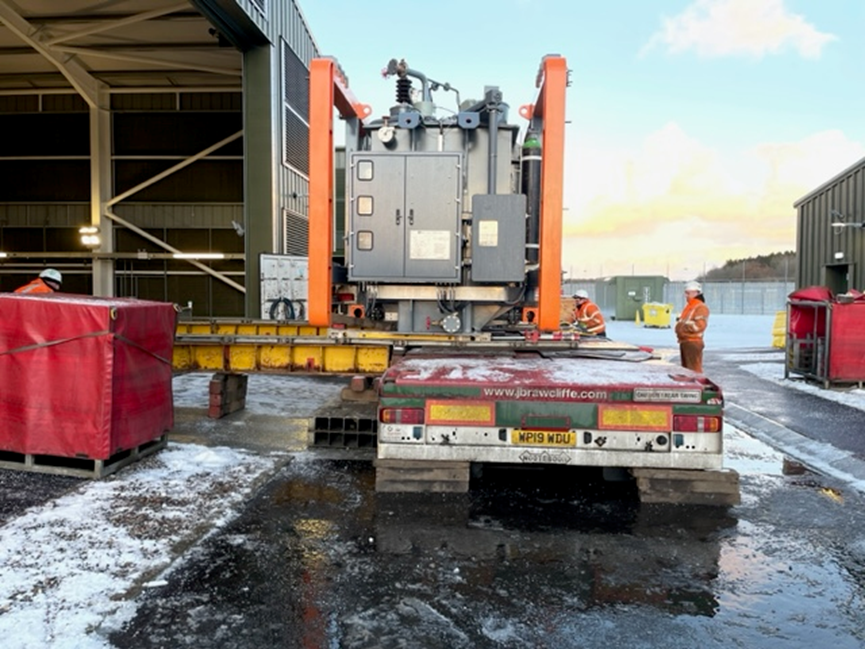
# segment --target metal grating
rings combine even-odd
[[[304,120],[308,122],[309,112],[309,73],[307,67],[297,55],[288,47],[287,43],[283,40],[282,44],[283,82],[283,96],[285,103],[291,106]]]
[[[305,174],[309,174],[309,127],[287,104],[284,108],[284,163]]]
[[[285,237],[285,254],[291,255],[304,256],[308,256],[308,233],[309,227],[308,220],[301,215],[287,209],[283,209],[283,214]]]

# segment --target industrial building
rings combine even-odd
[[[111,3],[88,0],[0,0],[0,229],[0,291],[15,290],[48,265],[63,271],[65,292],[169,301],[188,307],[195,316],[260,316],[259,255],[263,253],[307,254],[309,64],[319,51],[295,0],[129,0]]]
[[[797,210],[797,246],[798,264],[797,287],[826,286],[834,293],[844,293],[850,289],[865,290],[865,157],[795,202],[794,206]]]

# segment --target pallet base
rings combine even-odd
[[[128,450],[122,451],[105,460],[45,455],[24,454],[7,451],[0,451],[0,469],[7,469],[95,479],[100,479],[117,471],[121,468],[166,447],[168,442],[167,435],[163,433],[161,437]]]
[[[636,480],[639,493],[639,498],[642,503],[658,503],[700,505],[732,506],[740,504],[739,476],[737,472],[732,470],[713,471],[709,470],[688,470],[641,468],[635,468],[630,471]]]
[[[378,459],[374,462],[376,470],[376,492],[453,493],[467,493],[469,489],[470,469],[470,462]]]

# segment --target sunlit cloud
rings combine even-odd
[[[701,270],[721,265],[727,260],[795,249],[796,213],[792,203],[864,156],[865,146],[847,139],[841,131],[822,131],[796,142],[761,144],[749,150],[723,155],[691,137],[673,122],[648,136],[637,150],[599,151],[578,148],[568,162],[568,177],[575,181],[566,188],[563,257],[564,269],[574,268],[574,273],[588,271],[590,276],[616,274],[683,274],[685,268]]]
[[[719,57],[737,55],[760,57],[790,48],[794,49],[804,58],[819,58],[824,46],[837,39],[836,35],[820,31],[802,16],[791,12],[785,6],[784,0],[697,0],[681,13],[671,18],[664,18],[662,25],[642,50],[641,55],[656,47],[665,47],[670,53],[679,53],[692,50],[705,57]]]

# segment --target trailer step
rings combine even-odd
[[[94,479],[100,479],[117,471],[121,468],[156,452],[167,446],[167,434],[127,450],[121,451],[106,460],[35,454],[25,454],[8,451],[0,451],[0,469],[8,469]]]
[[[641,503],[659,503],[701,505],[732,506],[740,504],[739,474],[731,469],[717,471],[711,470],[662,469],[652,468],[634,468],[630,471],[636,480]]]
[[[469,489],[470,469],[470,462],[387,459],[376,459],[374,463],[376,470],[376,492],[467,493]]]

